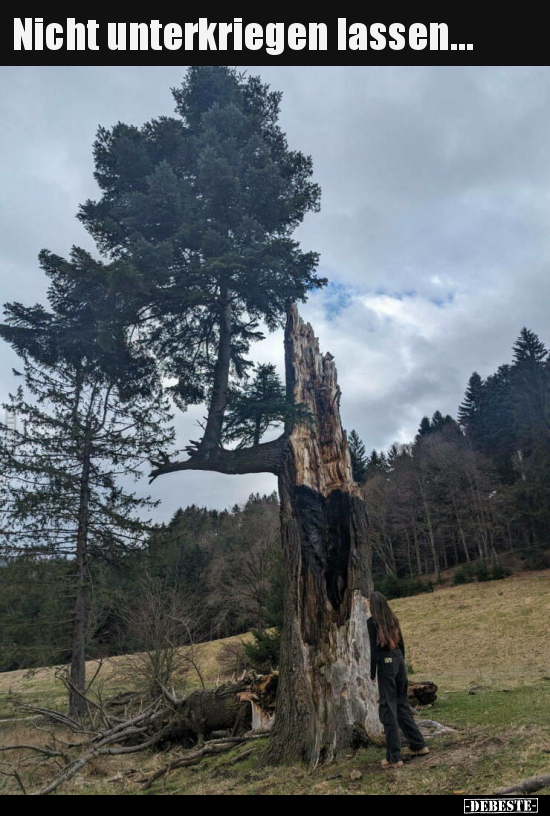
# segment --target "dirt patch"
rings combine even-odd
[[[478,764],[480,760],[500,752],[506,744],[504,738],[479,736],[462,738],[457,742],[439,744],[435,750],[425,757],[416,757],[411,760],[416,764],[420,760],[429,767],[436,767],[442,763],[449,767],[472,767]]]

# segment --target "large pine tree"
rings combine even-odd
[[[178,118],[159,118],[140,128],[119,124],[110,130],[100,129],[95,147],[96,179],[103,193],[100,201],[84,203],[79,216],[104,252],[121,262],[108,282],[117,296],[119,321],[126,315],[148,347],[152,347],[165,373],[178,380],[173,390],[181,406],[208,402],[208,413],[204,432],[185,468],[200,468],[215,456],[221,442],[231,374],[239,381],[250,364],[247,355],[251,342],[262,338],[260,320],[271,330],[283,324],[288,303],[305,299],[307,292],[326,283],[316,275],[317,254],[303,251],[291,235],[308,211],[318,209],[320,189],[311,179],[312,161],[300,152],[290,150],[278,123],[280,95],[254,77],[247,77],[228,67],[191,67],[182,86],[173,90]]]

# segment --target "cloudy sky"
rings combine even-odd
[[[313,155],[316,179],[323,188],[321,213],[310,215],[298,233],[304,247],[321,252],[321,272],[332,281],[328,289],[313,296],[302,312],[312,323],[323,347],[336,357],[341,388],[344,427],[357,430],[369,449],[411,439],[422,416],[438,409],[455,415],[469,375],[476,368],[484,377],[509,360],[511,345],[524,324],[550,343],[550,69],[543,67],[339,67],[245,66],[284,93],[281,121],[292,147]],[[43,246],[63,256],[73,244],[94,248],[75,216],[79,203],[97,196],[91,150],[96,128],[122,121],[139,125],[153,117],[174,113],[170,88],[180,83],[185,68],[179,67],[3,67],[0,92],[0,269],[2,302],[15,299],[27,303],[45,299],[46,283],[35,258]],[[271,491],[276,485],[271,475],[234,477],[190,472],[164,476],[153,485],[152,493],[163,500],[157,517],[168,518],[179,505],[193,503],[220,508],[244,500],[251,491]],[[281,335],[272,335],[255,349],[256,360],[282,363]],[[11,367],[16,361],[8,347],[0,347],[0,397],[12,390]],[[181,441],[196,437],[196,422],[204,412],[198,408],[177,419]]]

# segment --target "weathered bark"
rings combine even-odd
[[[267,731],[272,725],[278,681],[278,671],[265,675],[246,675],[236,683],[228,683],[211,690],[197,690],[184,699],[179,701],[164,688],[165,695],[172,704],[174,713],[166,721],[165,725],[172,723],[166,738],[170,742],[188,740],[202,744],[205,739],[223,735],[239,736],[249,731]]]
[[[211,690],[198,690],[189,695],[177,709],[177,716],[174,721],[174,726],[169,735],[170,740],[189,738],[195,740],[200,744],[215,731],[228,731],[234,734],[243,734],[251,728],[252,720],[251,709],[249,705],[239,699],[238,693],[250,687],[250,681],[243,681],[236,684],[227,684]]]
[[[349,453],[339,414],[339,390],[331,354],[322,356],[310,325],[303,322],[293,306],[289,312],[285,340],[287,387],[294,403],[308,407],[312,421],[287,429],[286,450],[279,477],[285,584],[284,613],[279,684],[273,733],[266,759],[274,763],[302,761],[313,767],[369,739],[381,742],[382,730],[377,711],[375,684],[371,681],[366,598],[372,588],[366,509],[359,489],[353,480]]]
[[[261,676],[257,678],[251,683],[250,688],[246,691],[238,693],[239,700],[244,701],[249,701],[251,705],[252,725],[252,731],[268,731],[272,728],[274,720],[275,706],[279,674],[277,671],[270,674]]]

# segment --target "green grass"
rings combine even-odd
[[[436,703],[432,709],[434,718],[442,721],[449,725],[461,728],[469,728],[473,726],[483,726],[489,729],[498,730],[509,727],[513,722],[514,726],[534,725],[545,727],[550,727],[550,681],[544,681],[537,685],[511,688],[507,691],[489,689],[478,691],[474,694],[463,692],[452,693]]]

